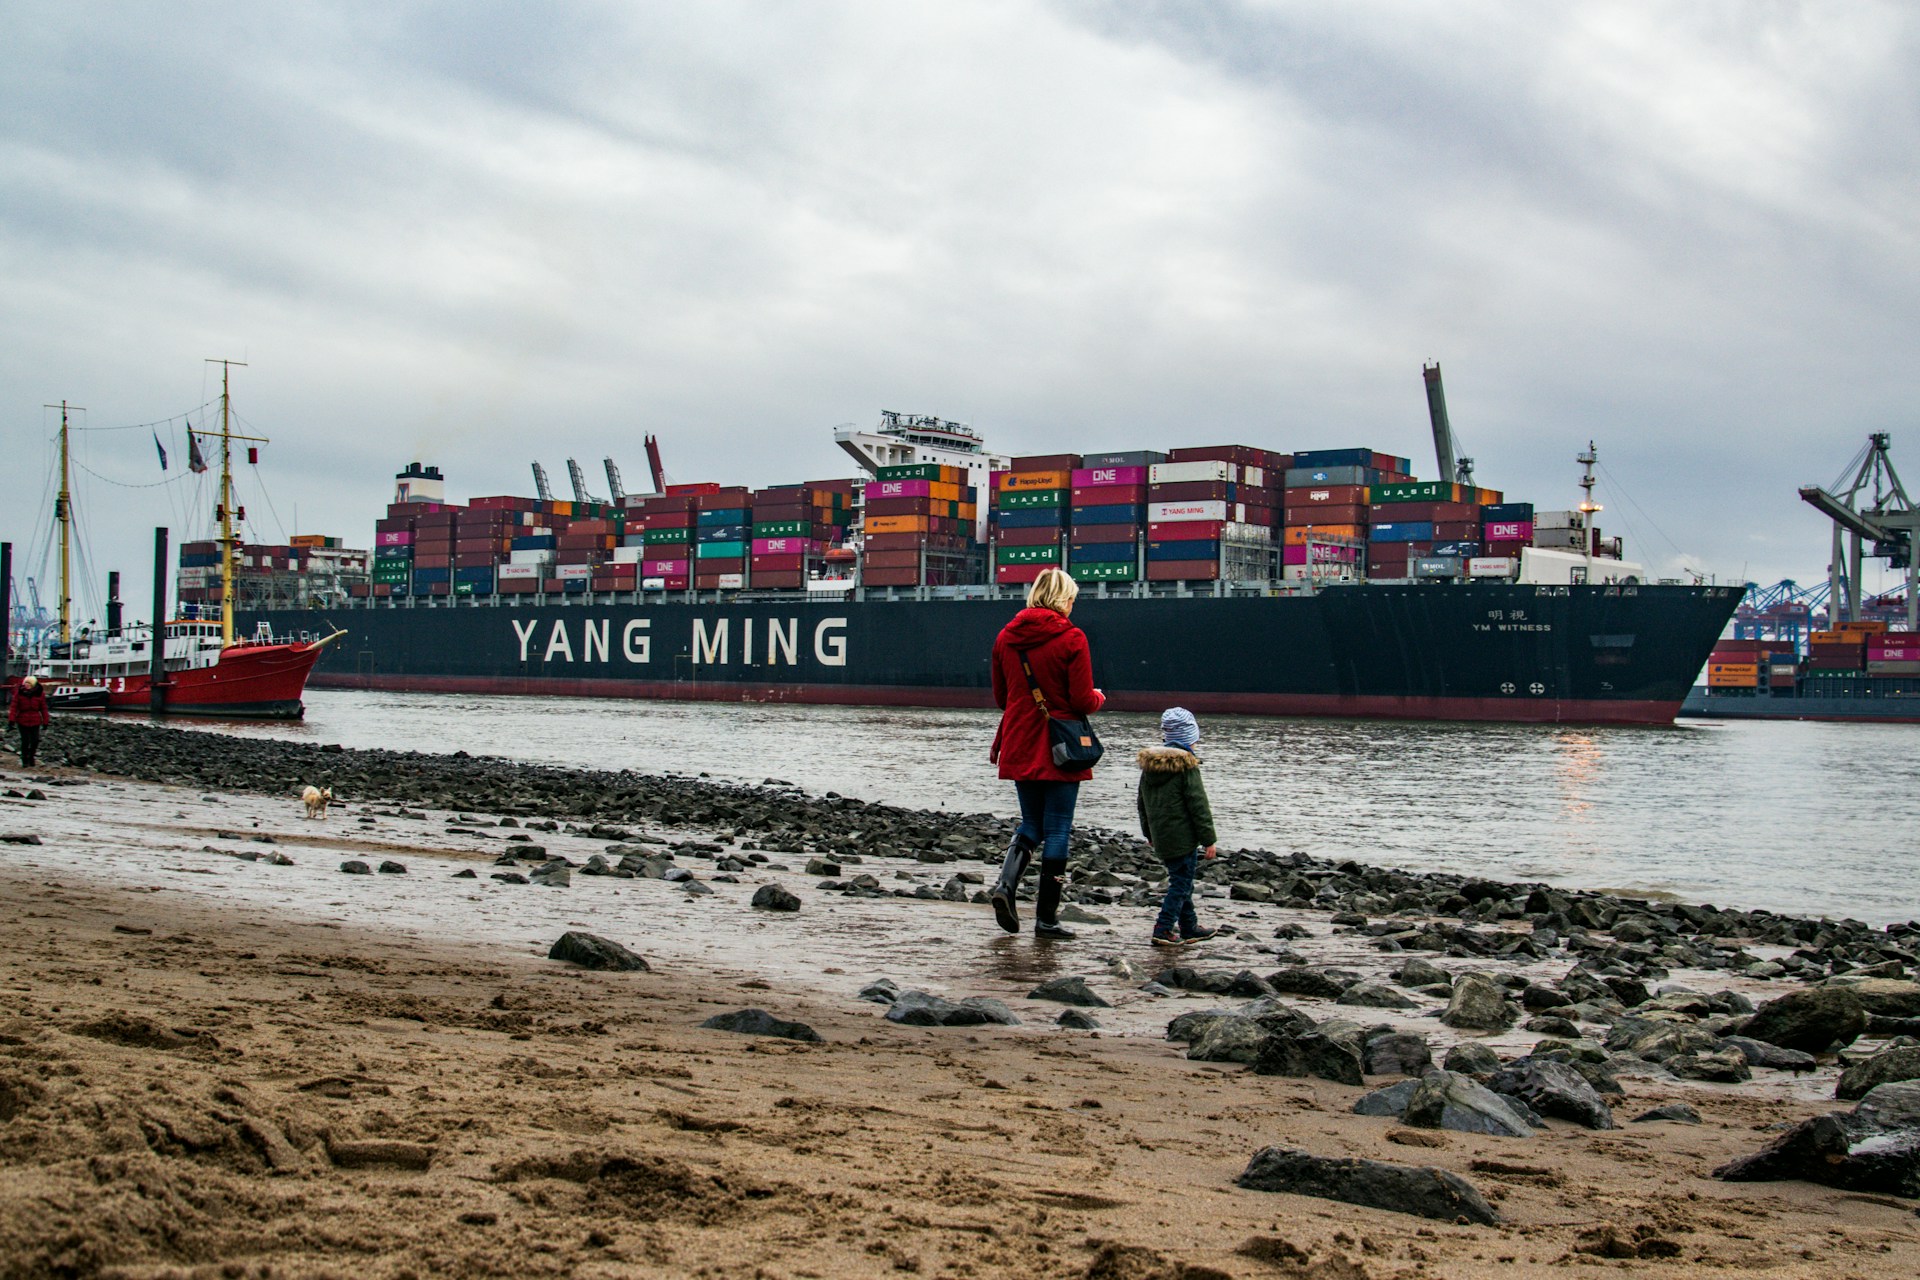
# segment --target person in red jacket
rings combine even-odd
[[[1027,605],[999,632],[992,655],[992,689],[1003,714],[990,756],[998,765],[999,777],[1014,781],[1022,814],[998,878],[989,895],[999,926],[1012,934],[1020,929],[1014,898],[1035,849],[1041,850],[1041,870],[1036,907],[1035,934],[1045,938],[1068,939],[1076,936],[1057,921],[1078,786],[1092,776],[1090,770],[1064,771],[1053,764],[1048,714],[1034,698],[1022,662],[1023,653],[1052,716],[1086,716],[1101,709],[1105,695],[1093,685],[1090,653],[1085,634],[1068,620],[1078,593],[1077,583],[1059,568],[1044,570],[1028,590]]]
[[[8,706],[8,721],[17,726],[20,734],[20,760],[22,768],[30,768],[34,766],[43,729],[50,721],[48,699],[36,676],[26,676],[15,689]]]

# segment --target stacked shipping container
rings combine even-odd
[[[934,464],[908,464],[878,468],[875,480],[864,485],[861,581],[870,586],[958,585],[980,581],[983,561],[975,535],[979,498],[964,469]]]
[[[1072,492],[1072,473],[1082,465],[1081,455],[1061,454],[1014,458],[1008,471],[994,473],[990,530],[994,559],[994,582],[1002,584],[1031,583],[1047,567],[1068,567],[1067,540]]]
[[[1148,529],[1147,514],[1148,472],[1151,467],[1166,460],[1166,454],[1141,450],[1086,455],[1070,475],[1067,570],[1078,581],[1134,581],[1140,576]]]

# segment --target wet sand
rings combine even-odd
[[[41,845],[0,844],[0,940],[11,960],[0,989],[0,1275],[567,1275],[1259,1277],[1534,1275],[1586,1263],[1646,1272],[1827,1276],[1920,1274],[1920,1222],[1911,1203],[1795,1183],[1724,1185],[1709,1170],[1764,1143],[1767,1127],[1832,1109],[1832,1071],[1725,1086],[1632,1077],[1621,1120],[1668,1101],[1692,1102],[1706,1121],[1591,1132],[1558,1122],[1527,1140],[1413,1130],[1349,1113],[1359,1089],[1191,1061],[1159,1035],[1174,1014],[1238,1002],[1137,990],[1167,957],[1145,946],[1142,908],[1101,908],[1114,921],[1065,946],[997,935],[984,906],[818,894],[794,857],[695,899],[664,881],[580,877],[561,890],[486,880],[507,832],[355,803],[308,824],[294,799],[214,793],[54,770],[41,774],[46,801],[0,800],[0,834],[34,831]],[[1469,1228],[1232,1185],[1254,1150],[1272,1144],[1451,1169],[1480,1187],[1507,1223]],[[1312,961],[1379,970],[1389,959],[1329,930],[1324,914],[1210,900],[1204,908],[1246,930],[1180,963],[1264,969],[1273,926],[1298,921],[1315,935],[1291,945]],[[878,976],[948,995],[1004,998],[1023,1025],[962,1029],[899,1027],[853,993]],[[652,973],[587,973],[544,958],[565,928],[586,928],[644,953]],[[1078,973],[1117,1007],[1093,1010],[1106,1032],[1052,1026],[1060,1007],[1023,998],[1035,981]],[[804,1044],[700,1029],[705,1017],[749,1005],[809,1023],[826,1043]],[[803,897],[796,915],[753,912],[746,898],[768,880]],[[858,869],[941,884],[956,869],[888,858]],[[407,875],[342,876],[349,857],[404,862]],[[578,862],[606,842],[556,833],[540,842]],[[1356,1013],[1431,1033],[1437,1051],[1457,1036],[1430,1019]],[[1655,1257],[1604,1259],[1607,1231],[1617,1241]],[[1489,1041],[1510,1052],[1537,1037],[1518,1031]],[[273,851],[293,859],[284,867],[230,855]],[[0,770],[0,788],[34,785]],[[1718,973],[1691,985],[1739,986]]]

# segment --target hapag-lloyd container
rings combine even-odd
[[[1074,470],[1071,474],[1070,487],[1076,489],[1091,487],[1116,486],[1142,486],[1148,483],[1148,466],[1137,466],[1084,468]]]
[[[1194,501],[1190,502],[1160,502],[1148,504],[1147,519],[1152,523],[1198,520],[1243,522],[1245,518],[1244,504],[1215,501]],[[1160,464],[1171,465],[1211,466],[1216,464],[1196,463],[1192,464]]]
[[[1495,521],[1489,520],[1483,524],[1483,540],[1487,542],[1510,541],[1524,542],[1532,539],[1535,527],[1531,521]]]

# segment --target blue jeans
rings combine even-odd
[[[1022,819],[1018,829],[1019,835],[1039,848],[1043,874],[1060,874],[1067,861],[1079,783],[1070,781],[1015,781]]]
[[[1192,903],[1193,888],[1199,861],[1199,851],[1196,851],[1179,860],[1165,864],[1168,875],[1168,887],[1161,910],[1154,926],[1154,933],[1160,935],[1172,934],[1176,924],[1183,934],[1195,932],[1199,924]]]

